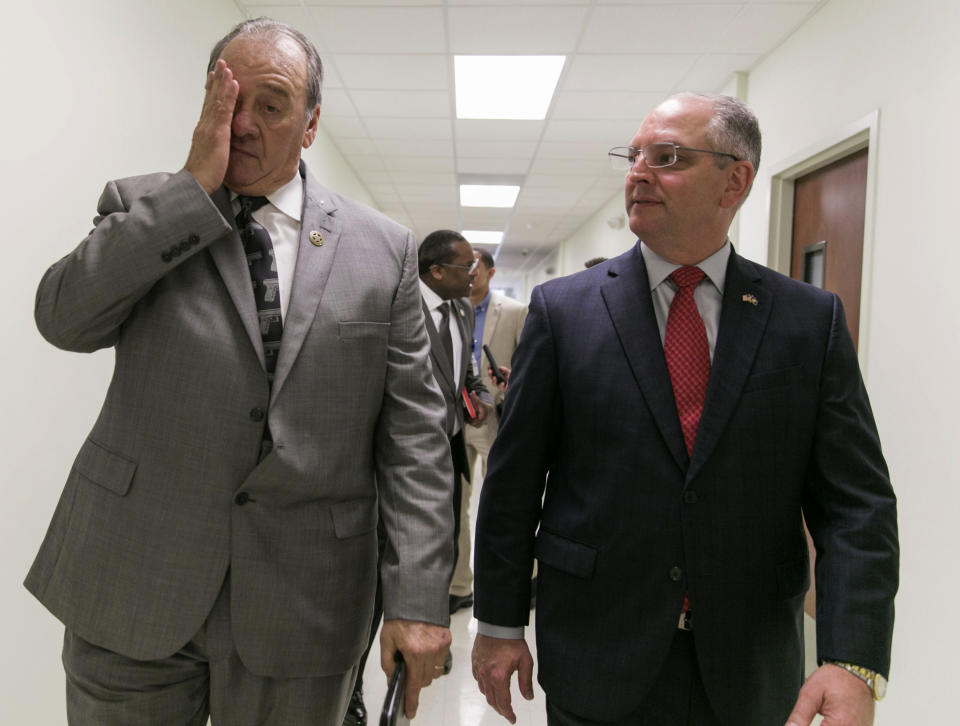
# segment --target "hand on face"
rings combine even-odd
[[[223,182],[230,156],[231,125],[239,89],[239,85],[225,61],[218,60],[214,69],[208,75],[205,96],[200,118],[194,130],[191,147],[184,168],[191,173],[208,194],[212,194]]]

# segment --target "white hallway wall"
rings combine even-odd
[[[48,523],[73,458],[100,408],[114,359],[110,350],[88,355],[65,353],[47,344],[36,331],[32,315],[34,292],[45,268],[72,249],[89,230],[103,182],[119,176],[182,168],[203,97],[204,71],[211,45],[243,17],[231,0],[164,0],[95,0],[91,2],[14,3],[0,0],[9,27],[0,54],[8,85],[0,126],[3,145],[0,184],[4,225],[3,245],[16,267],[7,267],[0,338],[5,342],[0,367],[4,416],[0,420],[0,456],[3,546],[0,550],[0,637],[5,655],[0,661],[0,723],[46,726],[65,723],[63,674],[59,659],[63,627],[20,586]],[[323,133],[304,157],[324,184],[369,203],[370,197]]]

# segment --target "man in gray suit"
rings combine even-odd
[[[223,724],[340,724],[369,627],[376,583],[378,516],[387,538],[381,569],[386,620],[381,637],[382,663],[389,674],[397,650],[408,662],[407,715],[415,714],[420,689],[441,673],[450,642],[446,596],[452,564],[451,472],[442,398],[432,377],[417,278],[416,248],[409,232],[377,213],[318,185],[299,158],[317,135],[322,65],[309,40],[287,26],[261,18],[239,25],[212,50],[203,106],[183,170],[109,182],[101,197],[94,229],[76,249],[50,268],[39,285],[35,315],[40,331],[53,345],[76,352],[115,347],[115,370],[102,411],[77,457],[26,586],[66,627],[63,658],[67,677],[67,712],[71,724],[205,724],[208,717]],[[257,262],[265,263],[266,277],[253,273]]]

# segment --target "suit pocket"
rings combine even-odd
[[[782,369],[757,373],[750,376],[747,380],[744,388],[744,392],[756,391],[773,389],[788,386],[798,378],[801,366],[797,365]]]
[[[128,491],[137,467],[134,460],[110,450],[89,437],[83,445],[74,463],[74,469],[84,478],[120,496],[124,496]]]
[[[377,522],[377,514],[376,499],[370,497],[334,503],[330,508],[335,534],[338,539],[345,539],[367,533],[375,529]]]
[[[593,547],[576,542],[552,533],[541,530],[537,536],[535,544],[535,555],[540,563],[575,576],[585,579],[592,579],[595,570],[597,555],[597,550]]]
[[[351,339],[372,338],[385,339],[389,336],[390,322],[374,322],[356,321],[358,322],[341,321],[339,324],[339,339]]]

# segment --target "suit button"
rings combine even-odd
[[[681,567],[672,567],[669,573],[670,579],[675,582],[680,582],[683,578],[683,573]]]
[[[189,240],[184,240],[180,242],[179,248],[181,252],[187,252],[190,248],[192,246]]]
[[[161,255],[162,260],[169,263],[172,259],[172,254],[168,251],[164,251]]]
[[[695,491],[688,490],[684,492],[683,499],[686,504],[696,504],[698,500],[698,497]]]
[[[249,415],[250,419],[257,422],[264,420],[264,413],[263,409],[259,407],[256,407],[250,410]]]
[[[241,492],[236,495],[234,500],[237,505],[242,506],[246,504],[250,499],[250,495],[246,492]]]
[[[191,246],[199,243],[200,239],[198,235],[194,233],[195,234],[190,234],[187,241]]]

